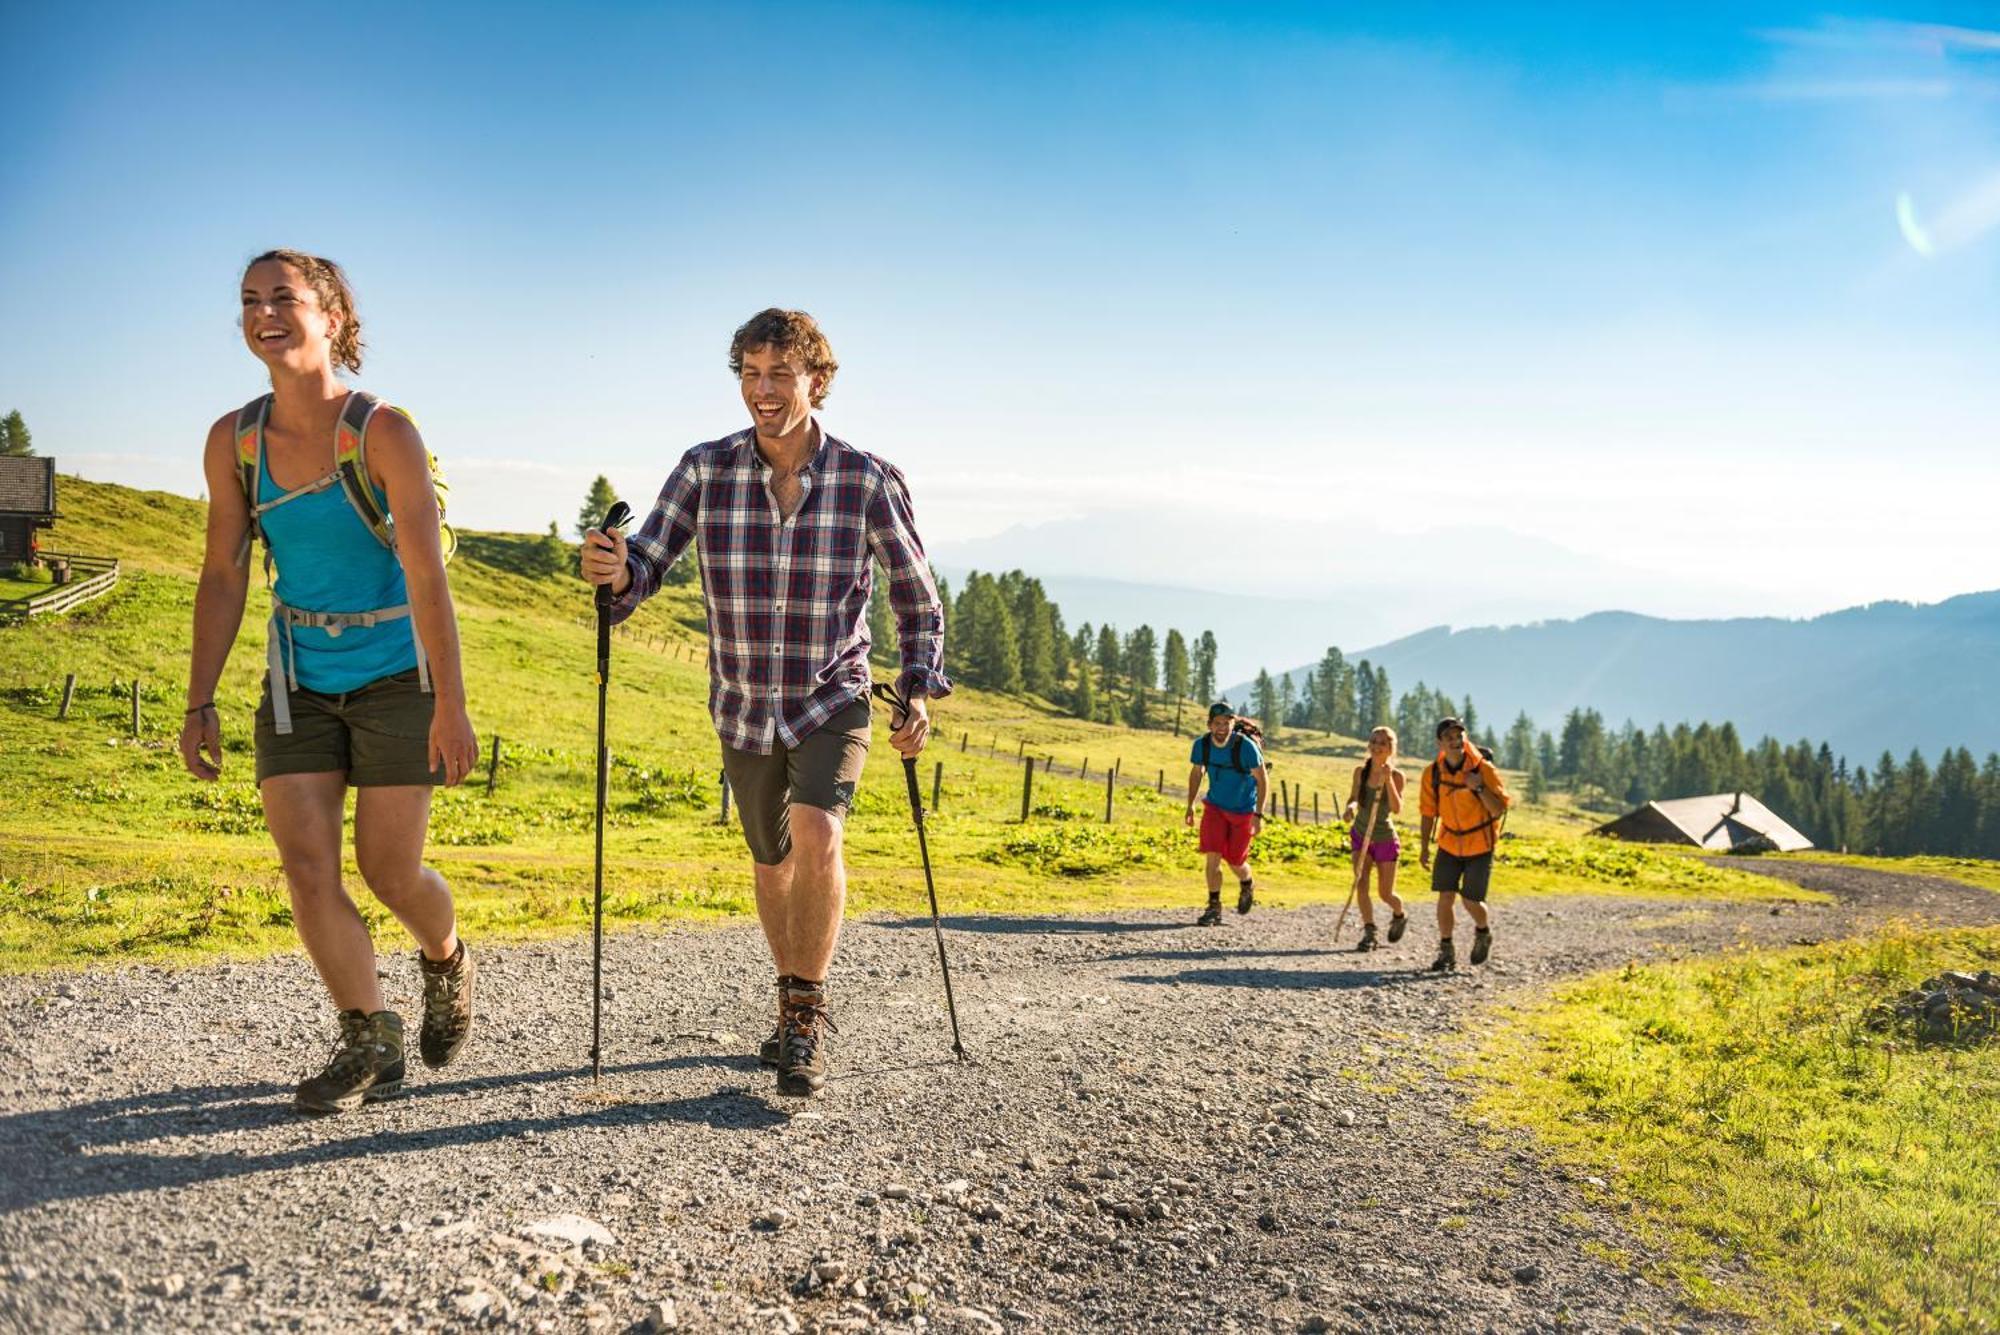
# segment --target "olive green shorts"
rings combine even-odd
[[[791,851],[790,808],[795,804],[823,809],[844,822],[864,766],[870,742],[870,709],[865,697],[842,709],[794,749],[777,743],[768,755],[722,746],[723,765],[732,795],[736,800],[745,838],[755,861],[766,866],[783,863]]]
[[[288,693],[294,731],[282,736],[276,730],[268,680],[254,722],[257,782],[279,775],[336,772],[345,774],[351,787],[443,784],[444,771],[428,769],[428,740],[436,697],[421,690],[416,669],[374,680],[354,691],[330,695],[299,688]]]

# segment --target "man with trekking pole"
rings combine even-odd
[[[1455,900],[1462,897],[1476,927],[1469,963],[1484,964],[1491,949],[1490,919],[1485,906],[1500,825],[1511,802],[1497,769],[1468,736],[1463,722],[1448,716],[1436,725],[1439,754],[1424,771],[1420,781],[1421,865],[1432,872],[1432,891],[1438,895],[1439,952],[1430,969],[1446,973],[1458,967],[1454,944]],[[1432,845],[1435,834],[1439,852],[1433,869]]]
[[[951,691],[942,669],[943,613],[899,470],[825,433],[812,412],[823,404],[838,367],[826,338],[806,313],[768,308],[737,329],[728,354],[752,427],[690,449],[673,469],[647,519],[632,536],[592,529],[580,560],[584,580],[611,588],[611,621],[622,621],[658,589],[669,567],[695,542],[710,633],[710,710],[753,864],[757,910],[777,971],[777,1024],[759,1059],[776,1069],[779,1094],[807,1097],[822,1088],[827,1076],[828,978],[846,896],[841,836],[870,742],[867,607],[876,561],[886,570],[901,650],[891,744],[906,760],[922,752],[929,730],[928,701]]]

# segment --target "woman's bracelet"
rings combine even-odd
[[[184,715],[193,715],[205,710],[210,710],[215,708],[213,700],[184,710]]]

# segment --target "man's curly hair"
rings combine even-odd
[[[838,369],[830,344],[814,319],[804,311],[769,308],[758,313],[736,330],[729,350],[729,368],[740,379],[744,353],[768,346],[786,357],[796,359],[815,379],[810,403],[815,409],[823,405]]]

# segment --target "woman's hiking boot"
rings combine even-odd
[[[444,1067],[458,1054],[469,1036],[473,1025],[473,990],[476,970],[462,937],[453,956],[446,961],[432,961],[418,952],[424,992],[424,1009],[420,1032],[420,1056],[426,1066],[435,1069]]]
[[[1388,942],[1392,944],[1400,941],[1407,928],[1407,916],[1402,914],[1397,914],[1392,917],[1387,936]]]
[[[328,1114],[349,1111],[365,1103],[399,1095],[404,1077],[404,1025],[400,1016],[387,1010],[370,1014],[355,1008],[339,1012],[341,1039],[325,1070],[298,1083],[293,1107],[302,1112]]]
[[[823,985],[795,978],[783,991],[781,1001],[781,1048],[778,1066],[777,1091],[780,1095],[806,1097],[817,1093],[825,1084],[827,1068],[827,1034],[836,1031],[828,1013]]]
[[[1254,902],[1253,880],[1246,879],[1239,882],[1239,894],[1236,906],[1236,912],[1240,915],[1248,914],[1252,909]]]
[[[1475,929],[1474,940],[1469,957],[1470,964],[1480,965],[1486,962],[1490,952],[1491,942],[1491,932],[1489,928],[1482,927]]]
[[[1223,913],[1219,893],[1210,896],[1205,910],[1197,920],[1196,925],[1207,927],[1221,926],[1223,919]]]
[[[1371,922],[1363,924],[1361,936],[1354,949],[1358,952],[1364,952],[1373,951],[1379,948],[1376,925]]]
[[[1447,972],[1455,970],[1457,966],[1454,943],[1450,937],[1440,939],[1438,955],[1430,966],[1431,972]]]

